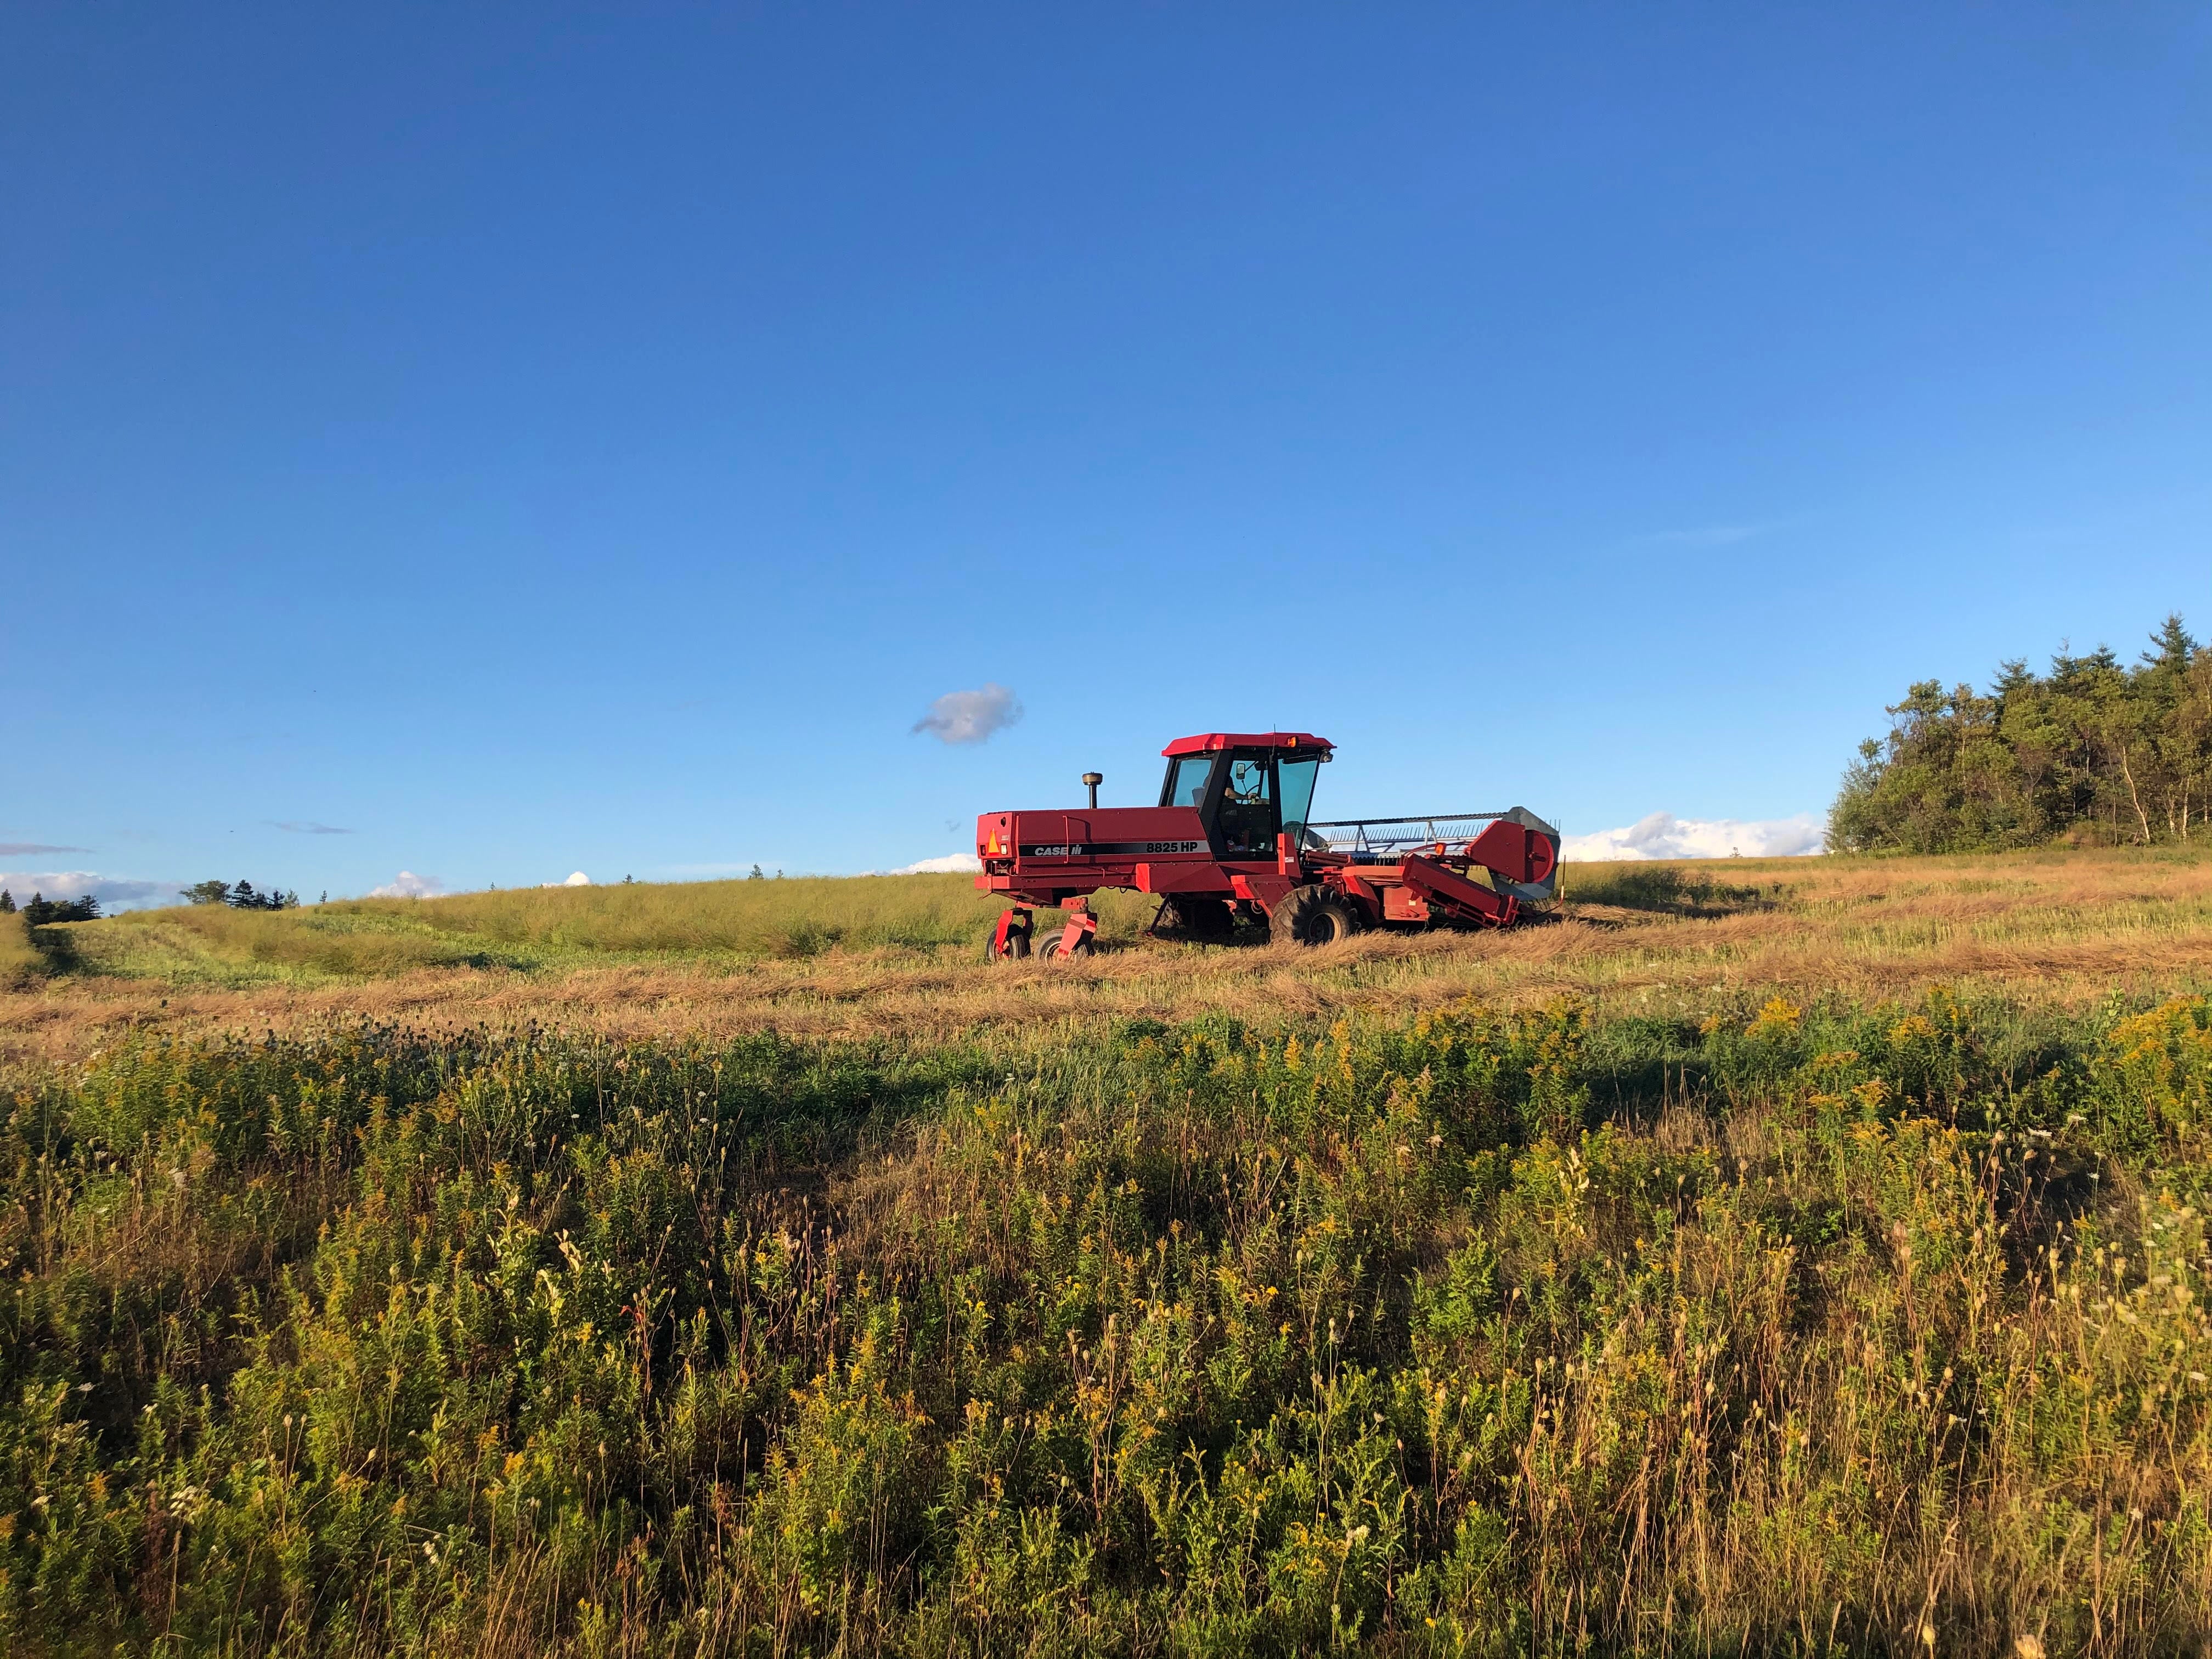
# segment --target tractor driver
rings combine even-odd
[[[1273,852],[1276,829],[1270,765],[1266,758],[1238,756],[1231,761],[1219,805],[1217,821],[1225,852],[1232,855],[1262,856]]]

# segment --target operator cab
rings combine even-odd
[[[1272,732],[1261,734],[1211,733],[1179,739],[1163,751],[1168,762],[1159,805],[1195,808],[1216,856],[1242,860],[1273,859],[1279,835],[1287,830],[1295,842],[1303,842],[1320,765],[1331,758],[1331,744],[1310,733]]]

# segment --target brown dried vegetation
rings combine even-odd
[[[653,960],[580,964],[568,957],[542,969],[400,966],[377,976],[288,979],[230,988],[172,979],[83,973],[0,987],[0,1059],[69,1060],[133,1029],[296,1030],[348,1015],[444,1029],[536,1023],[627,1038],[775,1030],[826,1038],[892,1034],[937,1040],[988,1028],[1104,1018],[1185,1018],[1205,1011],[1262,1017],[1438,1006],[1468,996],[1515,1006],[1571,992],[1606,1004],[1666,1002],[1734,987],[1771,986],[1802,994],[1894,995],[1937,982],[2075,1006],[2126,986],[2197,987],[2212,972],[2212,859],[2170,852],[2096,851],[1911,860],[1731,861],[1718,868],[1660,866],[1570,866],[1560,921],[1499,934],[1372,934],[1317,954],[1257,945],[1206,947],[1139,939],[1137,906],[1090,962],[990,966],[969,945],[834,949],[794,959],[659,953]],[[80,936],[133,925],[121,919],[57,930]],[[283,927],[289,915],[249,918],[261,927]]]

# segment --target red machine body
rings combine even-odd
[[[1368,927],[1442,924],[1505,927],[1522,919],[1524,903],[1555,890],[1558,832],[1525,811],[1432,815],[1319,823],[1309,817],[1319,766],[1330,759],[1333,744],[1310,732],[1212,733],[1178,739],[1162,751],[1169,767],[1155,807],[1055,809],[982,813],[976,824],[977,886],[1015,901],[993,932],[993,955],[1028,955],[1033,907],[1066,907],[1075,913],[1047,954],[1082,954],[1097,928],[1086,903],[1093,892],[1115,887],[1163,896],[1162,915],[1199,937],[1226,933],[1237,914],[1265,916],[1278,936],[1316,944]]]

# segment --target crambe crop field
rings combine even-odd
[[[1364,938],[1320,951],[1148,941],[1141,908],[1110,908],[1096,959],[990,966],[978,959],[988,905],[955,877],[645,887],[125,916],[5,940],[0,1144],[0,1644],[11,1653],[784,1654],[1772,1652],[2008,1655],[2196,1652],[2212,1634],[2212,1332],[2205,1311],[2212,1091],[2212,861],[2175,849],[1569,869],[1561,919],[1510,934]]]

